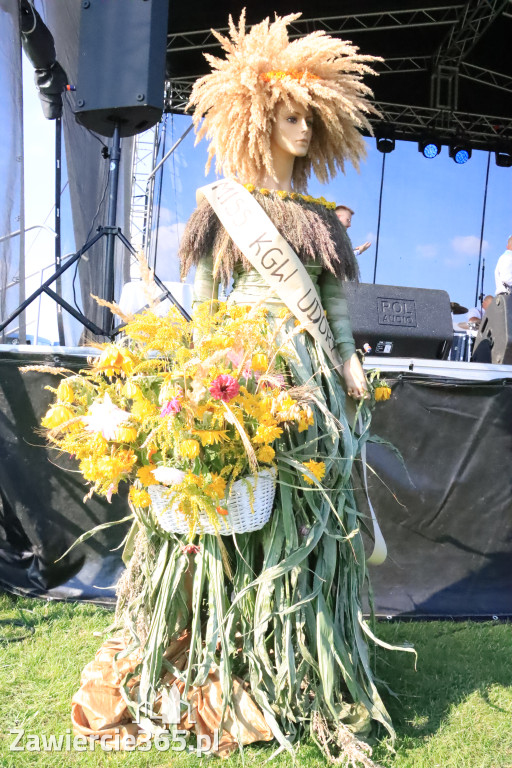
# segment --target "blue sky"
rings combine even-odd
[[[377,283],[443,289],[447,291],[451,299],[469,307],[474,304],[487,156],[487,152],[475,151],[467,164],[459,166],[454,163],[445,146],[437,158],[428,161],[419,153],[416,142],[397,142],[395,151],[386,156],[377,278]],[[195,204],[195,188],[215,178],[213,172],[205,179],[206,145],[204,141],[194,148],[194,135],[190,133],[164,167],[157,272],[162,279],[178,279],[176,254],[180,233]],[[356,211],[349,234],[355,246],[370,239],[373,246],[360,257],[362,281],[372,282],[373,276],[382,158],[372,138],[366,141],[368,151],[359,173],[350,167],[329,184],[322,185],[312,178],[309,189],[310,194],[349,205]],[[26,224],[43,223],[53,209],[53,178],[54,126],[43,117],[29,67],[25,67]],[[496,167],[493,154],[491,160],[483,249],[486,262],[485,293],[494,293],[494,267],[512,231],[512,169]],[[28,237],[29,270],[50,263],[53,257],[53,242],[45,232],[36,238]],[[190,124],[190,117],[168,115],[168,149]],[[69,206],[65,205],[63,214],[64,254],[73,248]],[[44,336],[54,338],[56,325],[49,304],[44,311]]]
[[[488,152],[475,151],[466,165],[458,166],[448,155],[448,147],[443,147],[440,156],[431,160],[424,158],[415,142],[396,142],[396,149],[386,157],[377,276],[376,283],[442,289],[449,293],[451,300],[473,307],[476,288],[478,257]],[[351,167],[328,184],[322,185],[315,179],[310,181],[309,193],[348,205],[356,211],[349,234],[355,246],[370,239],[373,246],[359,258],[363,282],[372,282],[373,278],[382,159],[372,138],[366,141],[368,153],[358,172]],[[193,148],[194,138],[190,133],[164,168],[164,177],[160,242],[166,251],[159,254],[158,267],[170,278],[173,271],[170,260],[181,228],[195,206],[195,188],[215,178],[212,173],[205,179],[206,146],[204,142]],[[482,253],[486,263],[484,293],[494,293],[494,268],[499,255],[505,250],[507,238],[512,232],[512,169],[496,167],[493,153],[491,160]],[[167,148],[181,135],[189,123],[188,116],[168,116],[170,136],[167,141]]]

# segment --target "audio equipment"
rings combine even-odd
[[[357,348],[363,350],[369,355],[386,357],[410,357],[432,359],[447,359],[453,336],[453,326],[450,309],[450,298],[444,290],[425,289],[351,282],[344,282],[343,286],[347,301],[352,329]]]
[[[473,361],[478,362],[491,362],[495,364],[512,364],[512,295],[506,294],[498,294],[487,308],[481,322],[475,342],[473,352]]]
[[[160,120],[163,111],[167,31],[169,0],[81,0],[78,72],[76,91],[76,120],[87,128],[105,136],[113,136],[115,123],[119,125],[120,137],[132,136],[149,128]]]

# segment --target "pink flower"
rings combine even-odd
[[[163,417],[171,415],[176,415],[180,411],[182,407],[180,402],[177,397],[173,397],[172,399],[163,404],[160,412],[160,416]]]
[[[196,545],[192,544],[191,544],[186,545],[181,547],[181,551],[184,553],[191,554],[196,554],[200,552],[200,547]]]
[[[211,384],[209,390],[212,395],[215,399],[219,399],[227,403],[238,395],[240,387],[238,381],[233,377],[228,374],[220,374]]]
[[[232,348],[227,355],[227,359],[233,364],[234,368],[238,369],[242,363],[245,353],[244,351],[236,351]],[[250,363],[250,359],[248,359],[245,364],[243,369],[241,372],[242,377],[249,378],[251,370]]]

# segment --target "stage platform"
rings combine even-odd
[[[372,433],[393,444],[405,460],[404,467],[395,452],[378,441],[368,446],[370,494],[388,545],[389,557],[384,565],[370,568],[377,614],[384,617],[445,617],[502,618],[512,616],[512,482],[509,469],[512,452],[512,367],[423,359],[367,357],[364,368],[378,368],[392,386],[392,399],[376,406]],[[117,548],[126,529],[121,526],[110,528],[81,545],[62,560],[56,561],[81,533],[105,521],[122,519],[128,512],[124,497],[114,497],[111,504],[95,498],[83,504],[88,488],[72,461],[49,450],[36,430],[53,396],[45,387],[56,386],[56,378],[47,373],[21,373],[20,367],[37,364],[59,366],[79,371],[97,349],[0,344],[0,588],[19,594],[52,598],[112,603],[115,597],[115,583],[123,568]],[[355,479],[362,505],[364,501],[360,479]]]

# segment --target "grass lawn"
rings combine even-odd
[[[378,673],[396,695],[384,693],[397,730],[395,752],[391,752],[385,741],[374,748],[374,759],[386,768],[512,768],[512,628],[510,624],[431,622],[378,624],[378,634],[390,643],[410,642],[417,648],[419,658],[416,672],[412,655],[379,650],[377,654]],[[3,594],[0,598],[0,764],[1,768],[63,768],[99,766],[137,768],[158,768],[165,766],[197,768],[202,759],[185,753],[157,752],[105,753],[97,747],[95,752],[12,752],[8,749],[13,739],[9,730],[22,727],[26,734],[65,734],[70,727],[70,698],[79,685],[80,670],[93,656],[102,641],[100,635],[111,622],[112,614],[107,610],[88,605],[53,603],[24,599],[14,600]],[[313,744],[305,744],[299,750],[297,763],[302,768],[319,768],[327,763]],[[246,767],[261,766],[274,750],[268,747],[248,747],[243,754]],[[278,768],[292,764],[289,756],[281,754],[270,763]],[[242,765],[241,756],[237,755],[219,765],[234,768]],[[33,632],[20,624],[20,607]]]

